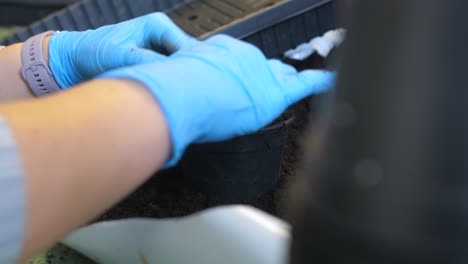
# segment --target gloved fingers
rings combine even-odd
[[[209,44],[210,46],[214,46],[223,50],[231,54],[236,54],[238,58],[245,62],[256,61],[256,62],[261,61],[266,59],[262,51],[255,46],[251,44],[234,38],[224,34],[219,34],[204,40],[205,44]]]
[[[297,70],[292,66],[284,63],[279,60],[275,59],[272,59],[268,61],[268,63],[273,71],[277,74],[279,74],[284,75],[282,74],[288,75],[297,74]]]
[[[236,50],[240,47],[244,45],[251,45],[236,39],[230,36],[223,34],[217,34],[215,35],[210,37],[205,40],[204,42],[212,45],[216,45],[220,47],[226,48],[230,51]]]
[[[121,66],[126,66],[142,64],[165,60],[166,56],[151,50],[134,47],[132,47],[127,49],[123,53],[125,57],[124,59],[125,63]]]
[[[308,96],[328,91],[330,89],[335,85],[336,74],[333,72],[324,71],[320,70],[307,70],[298,73],[287,76],[284,80],[285,89],[290,100],[291,100],[291,104],[296,102]]]
[[[197,43],[197,40],[186,33],[173,22],[166,14],[159,12],[149,15],[148,26],[150,31],[149,36],[151,43],[153,46],[162,48],[171,54],[179,50],[183,49],[187,49],[191,47]]]

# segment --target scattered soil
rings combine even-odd
[[[100,217],[98,220],[104,220],[119,219],[133,217],[140,217],[161,218],[182,216],[197,212],[204,209],[224,204],[223,201],[217,201],[198,191],[190,185],[181,172],[181,168],[178,166],[174,168],[156,173],[151,179],[127,198]],[[251,205],[274,215],[282,217],[281,206],[281,200],[285,193],[286,186],[295,176],[297,164],[301,157],[301,139],[309,123],[316,118],[318,110],[318,102],[321,96],[315,96],[303,100],[290,108],[285,112],[279,120],[286,120],[293,116],[295,117],[294,122],[290,125],[284,151],[280,174],[280,179],[273,189],[256,200],[240,201],[239,203]],[[287,61],[300,70],[307,68],[322,68],[323,62],[317,63],[316,59],[311,59],[304,62],[296,63],[293,61]]]

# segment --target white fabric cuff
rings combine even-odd
[[[26,208],[25,195],[25,180],[23,170],[23,166],[12,134],[5,120],[0,115],[0,224],[0,263],[16,263],[21,251],[24,233]]]

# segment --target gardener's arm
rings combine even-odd
[[[44,38],[42,49],[44,56],[44,61],[48,64],[55,80],[62,89],[66,89],[92,79],[98,75],[110,70],[126,66],[152,62],[166,58],[163,54],[170,54],[191,45],[194,40],[179,28],[163,13],[154,13],[120,23],[82,32],[70,32],[64,31]],[[21,51],[23,43],[9,46],[0,51],[0,103],[16,99],[25,99],[34,96],[21,75]]]
[[[158,105],[148,91],[140,85],[131,81],[100,80],[83,85],[80,89],[34,101],[17,102],[0,106],[0,115],[5,117],[13,132],[24,164],[26,179],[27,200],[25,240],[22,256],[23,260],[46,248],[75,228],[96,216],[139,185],[160,167],[169,156],[170,144],[168,128]]]
[[[0,83],[3,85],[0,85],[0,103],[5,102],[11,100],[32,98],[33,94],[28,86],[21,76],[20,71],[22,65],[21,62],[21,50],[24,43],[19,43],[6,47],[0,51]],[[48,52],[44,53],[48,55]]]

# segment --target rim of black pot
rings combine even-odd
[[[277,124],[272,125],[253,133],[237,137],[223,141],[219,142],[212,142],[193,144],[189,147],[191,151],[197,151],[202,150],[202,152],[207,152],[207,148],[212,148],[214,149],[221,148],[221,149],[226,147],[226,144],[231,145],[236,145],[240,142],[244,141],[253,137],[263,136],[265,135],[278,133],[280,129],[285,129],[290,126],[290,124],[295,120],[295,116],[288,119]],[[245,148],[242,152],[248,151]],[[227,152],[223,150],[219,152]],[[234,151],[237,153],[238,151]]]
[[[288,119],[279,123],[268,126],[264,128],[259,131],[260,132],[266,131],[273,130],[286,126],[289,126],[295,119],[295,117],[292,117]]]

